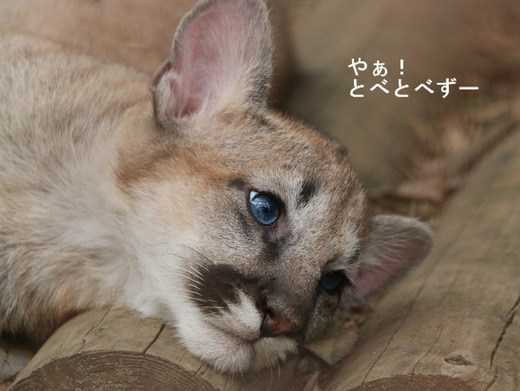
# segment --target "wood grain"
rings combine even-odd
[[[520,226],[520,134],[516,134],[487,158],[472,175],[466,187],[451,203],[438,223],[437,236],[433,253],[413,274],[394,287],[382,300],[360,336],[360,340],[350,355],[333,370],[321,374],[322,389],[334,391],[357,390],[441,390],[520,390],[520,324],[517,316],[520,298],[520,247],[517,240]]]
[[[232,391],[249,390],[253,391],[278,390],[287,390],[296,384],[303,384],[310,375],[320,369],[317,360],[305,353],[288,361],[282,368],[270,369],[257,374],[230,376],[221,374],[191,355],[181,344],[172,328],[157,320],[139,318],[133,313],[120,309],[92,310],[81,314],[64,325],[53,334],[13,383],[12,390],[118,390],[175,390]]]

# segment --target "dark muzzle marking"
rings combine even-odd
[[[192,300],[200,309],[204,314],[217,314],[224,309],[226,309],[230,303],[238,303],[239,299],[238,290],[246,291],[246,287],[254,285],[257,279],[247,278],[229,265],[211,265],[206,267],[198,267],[197,272],[190,277],[195,281],[186,280],[185,284]]]

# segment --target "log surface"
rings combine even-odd
[[[49,339],[30,363],[19,376],[13,385],[12,390],[62,390],[79,389],[116,390],[120,389],[147,390],[196,390],[211,391],[223,389],[233,390],[232,380],[210,370],[187,353],[177,341],[170,328],[166,328],[160,321],[149,319],[142,319],[124,310],[107,309],[87,312],[78,316],[64,325]]]
[[[351,354],[334,369],[321,375],[322,389],[334,391],[357,390],[520,390],[520,320],[518,316],[520,297],[520,247],[517,242],[520,228],[520,134],[516,133],[490,155],[471,176],[466,188],[452,201],[439,222],[433,253],[410,276],[391,289],[378,305]]]
[[[157,320],[139,318],[134,314],[122,309],[101,309],[83,313],[65,324],[56,331],[19,375],[13,384],[11,390],[51,390],[55,391],[82,390],[125,390],[228,391],[248,390],[253,391],[302,389],[307,382],[307,377],[321,369],[317,359],[311,357],[310,353],[295,357],[280,368],[270,369],[258,374],[230,376],[217,372],[188,353],[178,339],[173,329]],[[318,379],[315,375],[313,382]]]

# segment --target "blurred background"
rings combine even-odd
[[[482,155],[512,129],[518,118],[518,77],[520,73],[520,2],[508,0],[434,0],[343,0],[293,0],[288,2],[291,18],[291,31],[299,75],[284,108],[329,133],[347,146],[366,186],[376,209],[417,215],[426,218],[437,212],[445,199],[460,187],[463,176]],[[357,80],[365,86],[363,99],[351,97],[350,90],[356,77],[349,63],[361,57],[369,65]],[[386,64],[388,73],[385,78],[372,76],[373,64],[378,60]],[[437,84],[447,79],[458,79],[445,99]],[[409,86],[407,98],[399,98],[394,95],[400,77]],[[413,88],[428,80],[432,81],[433,94]],[[388,94],[377,89],[372,92],[368,89],[386,78]],[[456,86],[479,86],[479,91],[460,91]],[[400,59],[404,60],[403,76],[400,67]]]

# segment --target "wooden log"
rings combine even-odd
[[[321,371],[345,357],[357,339],[356,324],[363,321],[364,314],[353,315],[345,311],[331,324],[325,337],[302,348],[300,353],[279,367],[248,375],[227,376],[217,372],[195,358],[182,346],[172,328],[154,319],[142,319],[124,309],[104,309],[90,311],[79,315],[57,330],[18,376],[11,390],[117,390],[121,389],[144,390],[203,390],[222,391],[245,390],[252,391],[301,390],[315,384]]]
[[[434,249],[431,255],[414,273],[391,289],[379,303],[351,354],[333,369],[320,375],[321,389],[333,391],[360,390],[490,390],[520,390],[520,320],[518,315],[520,298],[520,247],[518,243],[520,228],[520,134],[516,133],[489,156],[471,176],[466,188],[452,201],[439,222]]]
[[[208,370],[199,362],[186,353],[177,342],[173,333],[160,322],[152,319],[141,319],[123,310],[114,310],[107,309],[91,311],[80,315],[61,327],[46,343],[30,363],[21,373],[12,387],[13,390],[50,390],[91,389],[106,390],[131,388],[137,390],[163,389],[184,390],[196,389],[212,391],[225,388],[233,389],[228,378]]]
[[[270,369],[258,374],[230,376],[217,372],[188,353],[177,338],[173,329],[154,319],[143,319],[123,309],[105,309],[90,311],[79,315],[64,325],[53,334],[32,360],[17,377],[10,390],[14,391],[39,390],[131,390],[226,391],[250,390],[252,391],[301,389],[314,374],[313,382],[317,380],[317,374],[322,364],[310,353],[305,353],[289,361],[281,368]]]

